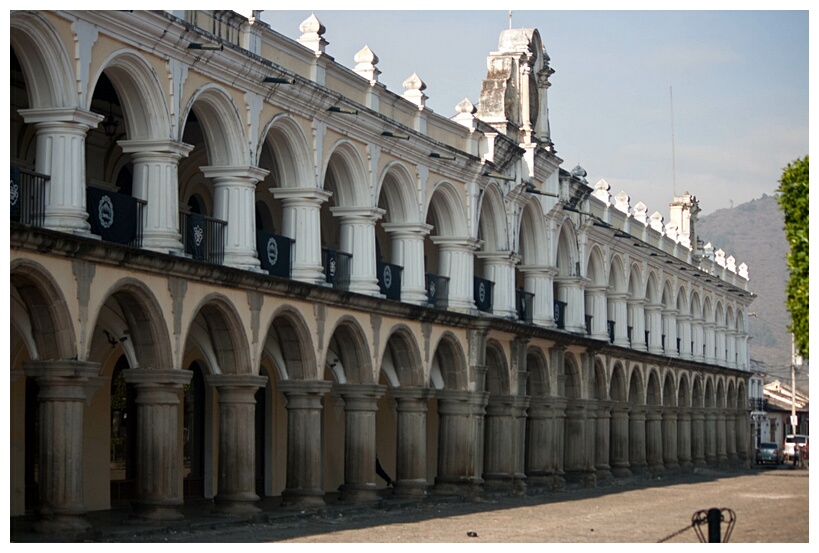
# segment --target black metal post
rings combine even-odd
[[[716,508],[709,509],[707,514],[708,526],[708,543],[721,543],[721,535],[720,528],[722,516],[720,509]]]

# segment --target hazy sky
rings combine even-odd
[[[570,11],[513,9],[512,27],[538,29],[554,69],[549,94],[551,133],[564,169],[584,166],[591,186],[604,177],[613,195],[623,190],[631,196],[631,206],[641,201],[667,218],[672,194],[688,191],[698,197],[704,214],[774,193],[783,169],[789,162],[808,154],[809,11]],[[354,55],[367,44],[379,58],[380,81],[396,94],[403,94],[402,82],[415,72],[427,84],[428,107],[440,115],[451,118],[458,103],[465,98],[477,104],[489,52],[497,50],[500,31],[509,27],[509,10],[332,11],[319,8],[327,2],[311,3],[314,8],[296,11],[265,10],[261,19],[282,35],[298,39],[300,23],[314,13],[326,28],[327,53],[344,66],[355,67]],[[786,1],[777,5],[787,9],[808,4]],[[512,2],[510,8],[526,7],[527,2]],[[561,3],[543,1],[536,6],[557,6]],[[446,7],[454,4],[440,1],[434,5]]]

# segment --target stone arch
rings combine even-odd
[[[628,402],[635,405],[645,405],[645,391],[643,387],[643,381],[641,371],[635,366],[631,368],[628,389]]]
[[[379,180],[379,185],[376,195],[378,199],[378,206],[386,211],[384,221],[388,223],[401,223],[420,222],[420,214],[413,181],[408,169],[401,162],[392,162],[385,167]]]
[[[460,343],[452,333],[447,330],[441,337],[435,347],[430,376],[431,384],[434,388],[461,391],[466,390],[468,382],[465,355]]]
[[[692,407],[692,394],[687,374],[682,373],[679,378],[679,384],[678,382],[676,404],[681,407]]]
[[[483,241],[482,251],[486,252],[509,251],[509,242],[507,233],[506,214],[504,207],[503,195],[498,186],[492,183],[485,188],[481,197],[479,213],[477,238]]]
[[[548,361],[541,348],[535,347],[529,347],[527,353],[527,370],[528,374],[527,387],[527,394],[533,397],[548,397],[552,395],[552,388]]]
[[[648,370],[648,378],[647,380],[645,400],[646,405],[658,406],[662,404],[661,388],[660,387],[659,376],[655,367]]]
[[[677,308],[673,290],[673,286],[670,279],[666,278],[663,282],[662,288],[661,301],[664,309],[672,310]]]
[[[640,268],[637,263],[632,263],[629,270],[628,279],[628,289],[632,299],[638,300],[646,298],[646,291],[645,284],[643,281]]]
[[[262,346],[262,357],[271,358],[281,380],[321,380],[323,375],[319,372],[319,368],[312,343],[311,333],[301,313],[294,307],[286,305],[276,310],[271,318]]]
[[[695,375],[693,379],[691,397],[691,406],[695,408],[701,408],[705,407],[705,392],[703,389],[703,378],[699,375]]]
[[[21,65],[26,82],[29,106],[33,109],[61,107],[76,107],[76,96],[71,92],[76,90],[75,79],[70,69],[75,66],[61,38],[48,20],[37,12],[12,12],[10,16],[10,38],[11,46]]]
[[[725,408],[727,402],[725,385],[723,377],[717,377],[716,392],[716,408]]]
[[[99,309],[91,320],[90,328],[95,329],[89,344],[88,356],[91,360],[91,352],[100,348],[107,349],[111,338],[119,340],[131,368],[156,369],[174,368],[172,348],[169,333],[161,306],[152,290],[144,283],[132,277],[126,277],[115,283],[104,295],[99,305]]]
[[[748,395],[746,391],[746,386],[744,380],[738,378],[736,388],[736,402],[737,400],[736,409],[743,410],[747,408],[747,401]]]
[[[183,121],[188,120],[192,111],[201,128],[207,153],[208,164],[212,166],[249,166],[251,161],[249,155],[248,144],[239,110],[232,99],[223,88],[216,85],[205,85],[193,94],[184,113]],[[182,124],[180,132],[184,132],[186,125]]]
[[[15,260],[11,262],[10,282],[13,293],[20,298],[20,310],[27,314],[24,322],[12,317],[11,326],[19,331],[27,344],[31,358],[43,360],[76,359],[78,356],[72,323],[73,319],[62,291],[50,273],[38,263],[28,260]]]
[[[726,318],[725,309],[723,302],[718,300],[716,304],[714,315],[714,321],[717,326],[724,327],[726,322]]]
[[[683,315],[690,314],[689,307],[689,303],[685,288],[681,285],[678,289],[675,305],[679,315]]]
[[[662,399],[661,403],[665,406],[676,406],[677,396],[675,389],[675,384],[673,375],[669,370],[664,374],[663,382]]]
[[[485,391],[489,392],[491,396],[510,395],[510,380],[508,371],[508,367],[502,346],[495,340],[488,340],[486,347],[486,368]]]
[[[711,302],[711,298],[708,296],[706,296],[703,302],[702,311],[702,318],[705,323],[715,323],[716,321],[712,307]]]
[[[520,221],[518,252],[521,257],[521,264],[531,266],[549,265],[549,254],[550,246],[549,233],[544,220],[539,202],[533,198],[524,205]]]
[[[564,397],[571,399],[579,399],[583,397],[582,380],[580,366],[572,353],[567,352],[564,356]]]
[[[714,383],[712,378],[710,375],[705,377],[705,388],[703,398],[703,406],[707,408],[712,408],[716,407],[716,393],[714,387]]]
[[[661,300],[657,274],[653,270],[649,270],[646,282],[645,295],[646,301],[651,304],[659,304]]]
[[[625,269],[625,265],[619,254],[613,254],[610,261],[610,269],[608,275],[608,287],[609,293],[625,293],[628,289]]]
[[[605,366],[601,359],[595,357],[592,376],[593,382],[589,389],[590,398],[600,401],[606,401],[610,399],[606,371]]]
[[[325,365],[339,384],[376,384],[376,376],[373,371],[372,362],[366,334],[357,320],[353,316],[345,315],[335,324],[325,356]]]
[[[700,299],[699,293],[696,291],[692,291],[690,306],[691,304],[690,312],[693,319],[701,321],[703,320],[702,305]]]
[[[737,398],[735,386],[733,380],[729,380],[727,385],[726,398],[726,407],[729,409],[736,409],[737,405]]]
[[[387,377],[393,387],[401,386],[406,387],[422,387],[424,383],[424,373],[420,350],[414,334],[406,324],[399,323],[390,330],[389,336],[381,356],[380,369]]]
[[[605,255],[601,247],[597,244],[593,244],[589,250],[589,253],[586,262],[586,275],[592,285],[597,286],[605,286],[607,283],[607,276],[605,270]]]
[[[433,225],[432,233],[438,236],[449,237],[468,237],[467,212],[462,198],[455,186],[446,181],[441,181],[435,185],[427,207],[426,222]]]
[[[269,173],[262,182],[258,184],[256,188],[312,188],[316,186],[315,175],[313,171],[312,150],[308,140],[299,124],[288,114],[280,114],[270,120],[261,136],[260,144],[257,150],[257,158],[256,163],[261,167],[267,149],[270,153]]]
[[[576,232],[570,219],[566,218],[560,227],[555,255],[555,262],[554,264],[557,268],[559,276],[580,276],[579,263],[579,256]]]
[[[626,383],[626,374],[623,366],[619,361],[614,364],[612,370],[610,388],[610,396],[613,401],[624,402],[629,401],[629,389]]]
[[[250,361],[248,338],[240,317],[235,307],[229,299],[219,294],[214,293],[203,297],[192,311],[193,316],[185,338],[185,358],[189,357],[191,351],[198,349],[211,370],[220,374],[254,374],[258,367],[253,367]]]
[[[140,54],[131,50],[121,50],[113,53],[102,65],[88,93],[89,109],[92,94],[103,72],[108,78],[114,87],[122,108],[128,140],[166,139],[171,133],[171,123],[169,110],[164,98],[162,87],[154,70]]]
[[[360,154],[353,144],[346,140],[340,140],[331,148],[327,163],[323,170],[321,182],[324,188],[333,192],[332,199],[337,207],[370,207],[372,202],[369,196],[369,181],[364,162]]]

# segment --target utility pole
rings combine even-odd
[[[802,362],[801,356],[797,355],[795,345],[795,339],[792,333],[792,352],[791,375],[791,389],[792,393],[791,418],[791,424],[793,428],[792,434],[798,433],[797,429],[798,423],[796,412],[796,370],[798,365],[801,366]]]

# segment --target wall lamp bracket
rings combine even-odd
[[[546,196],[558,198],[560,196],[557,194],[548,192],[544,192],[536,189],[534,185],[528,183],[524,190],[524,191],[528,193],[542,196]]]
[[[191,43],[190,43],[189,44],[186,49],[195,50],[205,50],[220,51],[224,50],[224,46],[221,44],[216,45],[216,44]]]
[[[357,109],[336,106],[332,106],[328,108],[329,112],[342,114],[355,115],[359,114]]]
[[[614,232],[614,237],[619,238],[626,238],[630,239],[633,237],[629,234],[619,230]]]
[[[515,181],[517,177],[510,177],[506,176],[494,171],[485,171],[482,176],[486,176],[500,180],[507,181]]]
[[[428,157],[445,160],[453,161],[457,158],[453,155],[449,154],[443,154],[435,152],[431,152]]]
[[[398,139],[409,140],[410,136],[406,134],[402,133],[397,133],[390,131],[384,131],[383,133],[382,131],[382,136]]]
[[[295,83],[295,78],[271,77],[264,77],[262,82],[272,84],[289,84],[291,85]]]

